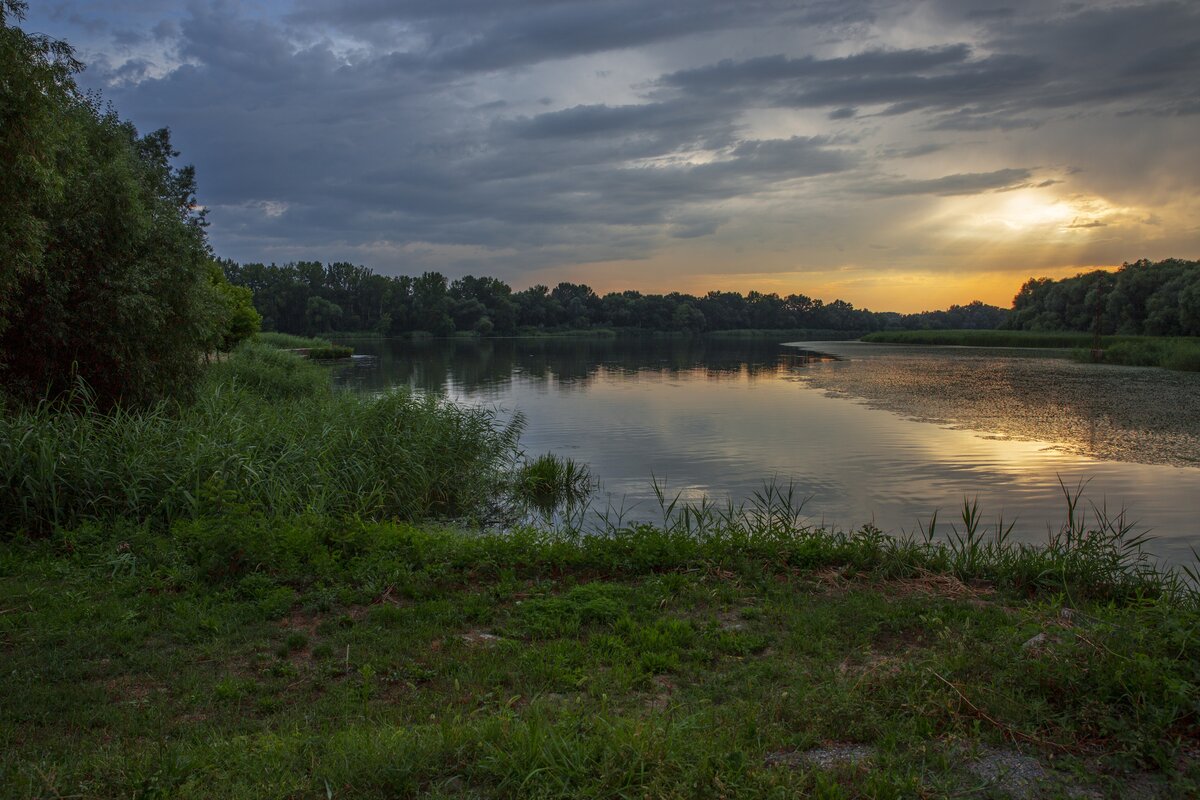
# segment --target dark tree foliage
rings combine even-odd
[[[11,24],[22,19],[27,4],[13,0],[0,0],[0,255],[0,333],[7,322],[5,313],[15,300],[14,287],[17,281],[40,270],[47,241],[47,211],[62,199],[63,177],[50,156],[64,146],[66,133],[59,122],[67,109],[79,101],[72,76],[81,67],[66,44],[41,35],[28,35]]]
[[[1060,330],[1089,331],[1098,329],[1103,334],[1178,336],[1200,336],[1200,261],[1169,259],[1157,262],[1144,259],[1126,264],[1114,272],[1099,270],[1056,281],[1048,278],[1029,279],[1014,299],[1014,306],[1006,327],[1014,329],[1055,331]]]
[[[177,169],[167,129],[139,137],[134,127],[77,90],[71,75],[80,68],[67,45],[23,32],[9,23],[22,17],[24,3],[0,0],[0,239],[0,373],[6,395],[23,403],[71,390],[80,380],[88,385],[100,405],[145,403],[186,391],[193,385],[203,353],[237,337],[232,328],[236,318],[242,332],[253,326],[253,318],[236,308],[247,299],[213,275],[191,167]]]
[[[1008,319],[1010,311],[978,301],[974,301],[966,305],[951,305],[947,310],[931,311],[907,315],[900,320],[897,326],[910,329],[984,330],[1001,328]]]
[[[222,262],[228,281],[251,290],[265,329],[310,335],[336,330],[374,331],[388,336],[420,331],[442,336],[458,332],[503,336],[520,332],[598,328],[689,333],[744,329],[816,329],[863,332],[888,328],[999,328],[1009,312],[977,301],[945,310],[906,315],[872,312],[839,300],[828,303],[799,294],[712,292],[700,297],[682,293],[644,294],[633,290],[597,295],[588,285],[563,282],[551,289],[541,284],[515,293],[504,281],[491,277],[467,276],[450,282],[441,273],[427,272],[418,277],[375,275],[366,268],[342,263],[300,262],[281,266]]]

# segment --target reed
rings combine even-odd
[[[332,343],[327,339],[316,337],[308,337],[278,332],[261,332],[254,338],[260,343],[278,349],[302,349],[316,347],[329,347]]]
[[[161,404],[146,410],[99,412],[82,386],[71,399],[0,416],[0,531],[42,532],[91,520],[170,521],[210,514],[236,503],[270,514],[308,513],[402,519],[486,517],[515,462],[521,420],[501,425],[494,411],[457,405],[440,398],[402,390],[376,397],[331,391],[325,371],[292,355],[249,344],[213,367],[196,403],[184,406]]]
[[[585,502],[595,489],[595,482],[588,467],[569,458],[547,453],[520,465],[513,477],[513,495],[517,501],[543,513],[552,512],[564,506],[575,506]]]
[[[1137,337],[1115,343],[1099,352],[1083,349],[1078,350],[1073,354],[1077,360],[1091,361],[1130,366],[1149,366],[1181,371],[1200,371],[1200,339],[1193,338]]]
[[[770,480],[744,502],[684,501],[656,479],[653,485],[659,516],[653,525],[630,520],[633,509],[597,508],[570,527],[560,520],[555,533],[574,541],[638,541],[636,560],[665,558],[660,567],[715,559],[733,562],[744,556],[810,569],[838,565],[895,578],[932,574],[949,576],[962,581],[983,581],[1007,591],[1133,603],[1145,598],[1162,598],[1200,608],[1200,593],[1193,567],[1174,568],[1159,564],[1144,550],[1150,536],[1136,528],[1123,509],[1116,512],[1086,501],[1084,484],[1067,488],[1061,481],[1065,509],[1059,523],[1049,525],[1043,542],[1019,542],[1012,539],[1013,524],[999,515],[990,522],[975,500],[964,499],[956,521],[940,525],[937,510],[914,531],[891,535],[869,524],[853,530],[835,530],[810,524],[804,511],[806,500],[797,495],[794,485]]]

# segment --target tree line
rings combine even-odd
[[[1006,310],[977,302],[940,311],[906,315],[860,309],[840,299],[828,303],[800,294],[713,292],[700,296],[682,293],[646,294],[632,290],[599,294],[585,284],[561,282],[552,289],[542,284],[518,291],[497,278],[468,276],[451,281],[439,272],[426,272],[418,276],[384,276],[352,263],[303,261],[283,265],[222,261],[228,282],[250,289],[265,329],[308,335],[337,331],[372,331],[386,336],[422,331],[439,337],[467,331],[482,335],[512,335],[523,332],[602,328],[691,333],[736,329],[866,331],[888,328],[996,328],[1006,319]]]
[[[208,250],[203,209],[196,202],[194,169],[172,165],[176,152],[165,129],[142,135],[94,96],[80,92],[73,77],[82,67],[68,44],[17,28],[27,6],[18,0],[0,0],[0,382],[7,397],[21,403],[60,395],[85,382],[100,405],[145,403],[186,390],[196,381],[204,354],[229,347],[258,329],[259,319],[246,289],[229,284]]]
[[[1123,264],[1117,271],[1098,270],[1059,280],[1044,278],[1031,279],[1024,284],[1017,295],[1005,326],[1010,329],[1055,331],[1060,330],[1089,331],[1098,329],[1101,334],[1172,336],[1200,336],[1200,262],[1170,258],[1156,262],[1145,259]]]

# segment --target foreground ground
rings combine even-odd
[[[93,526],[51,540],[0,544],[0,791],[6,797],[1185,797],[1197,793],[1197,618],[1193,611],[1134,597],[1102,600],[957,578],[867,556],[869,541],[692,544],[646,528],[590,543],[558,541],[540,534],[500,538],[382,525],[233,517],[176,525],[168,539],[140,527]]]

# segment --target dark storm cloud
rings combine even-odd
[[[1012,118],[1033,111],[1156,99],[1164,109],[1177,107],[1183,100],[1195,98],[1200,77],[1200,5],[1169,3],[1054,13],[1036,21],[1020,17],[1010,9],[998,15],[984,8],[966,16],[984,23],[984,35],[974,48],[964,42],[922,49],[871,50],[840,58],[765,56],[738,61],[730,60],[668,74],[659,79],[661,85],[696,98],[719,96],[774,106],[847,108],[879,104],[888,115],[943,109],[949,114],[934,125],[945,130],[1007,129],[1036,126],[1036,120]]]
[[[915,21],[907,4],[867,0],[817,2],[684,0],[401,0],[268,0],[251,11],[232,3],[142,3],[134,16],[118,1],[48,7],[43,28],[59,25],[66,39],[78,34],[92,68],[84,75],[144,130],[169,124],[186,159],[197,163],[202,200],[213,207],[212,239],[220,252],[239,258],[269,258],[276,252],[336,256],[338,249],[419,243],[497,253],[498,269],[646,256],[665,241],[718,236],[747,203],[848,203],[845,225],[880,224],[865,212],[877,198],[954,196],[1053,184],[1030,167],[1046,129],[1080,117],[1100,120],[1086,131],[1097,142],[1117,141],[1103,123],[1138,115],[1165,125],[1200,111],[1200,3],[1075,5],[1029,0],[932,0]],[[987,161],[989,172],[953,158],[996,135],[1019,142]],[[385,269],[404,265],[397,255],[371,264]]]
[[[650,103],[646,104],[615,106],[600,104],[576,106],[565,110],[545,113],[513,123],[512,129],[519,136],[535,139],[609,136],[615,134],[677,132],[701,130],[712,125],[714,121],[708,110],[689,104]],[[724,120],[716,122],[718,126],[724,126]]]
[[[599,3],[592,0],[537,0],[499,3],[474,0],[449,0],[445,2],[406,2],[303,0],[291,18],[298,23],[325,23],[372,38],[382,28],[402,27],[424,39],[423,66],[436,70],[484,71],[502,69],[601,52],[628,49],[705,32],[726,31],[772,25],[840,24],[871,18],[868,4],[858,0],[800,3],[777,0],[743,0],[739,2],[697,2],[693,0],[611,0]]]
[[[759,104],[781,107],[848,108],[867,105],[884,106],[884,114],[902,114],[927,109],[964,111],[985,104],[1008,103],[1036,89],[1046,79],[1046,64],[1028,55],[1002,55],[973,59],[969,48],[962,45],[944,48],[865,53],[851,57],[821,60],[811,58],[787,59],[779,56],[738,62],[725,61],[715,65],[669,74],[660,81],[663,86],[700,98],[718,95],[731,102]]]
[[[966,62],[970,56],[970,48],[962,43],[945,47],[891,51],[874,50],[847,57],[827,59],[818,59],[811,57],[793,58],[775,55],[739,61],[724,60],[716,64],[680,71],[665,76],[660,80],[663,84],[695,94],[709,94],[717,92],[771,91],[790,86],[795,81],[842,80],[920,72]]]

